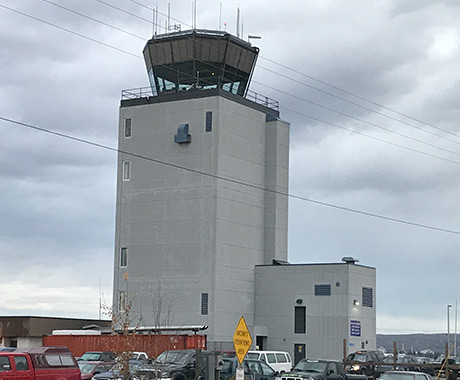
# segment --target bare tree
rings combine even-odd
[[[118,363],[120,367],[120,373],[123,377],[124,380],[132,380],[129,366],[129,362],[132,356],[134,349],[134,341],[131,337],[137,334],[140,324],[140,318],[137,316],[132,317],[132,308],[136,295],[130,296],[128,290],[128,275],[124,274],[125,287],[125,291],[120,291],[118,299],[118,305],[114,305],[111,307],[104,307],[104,313],[110,316],[112,322],[111,326],[113,335],[121,336],[117,343],[108,348],[118,355]]]

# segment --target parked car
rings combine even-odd
[[[274,380],[279,373],[276,371],[266,363],[260,360],[254,359],[245,359],[242,364],[245,374],[245,379],[252,380]],[[220,374],[220,380],[236,379],[236,370],[239,364],[238,359],[236,358],[222,358],[223,363],[222,368]]]
[[[378,351],[367,350],[363,350],[348,354],[347,359],[346,372],[352,374],[363,374],[369,377],[374,377],[374,370],[377,363],[381,363],[385,358],[384,354]]]
[[[124,378],[121,374],[122,364],[118,363],[113,366],[108,371],[97,374],[92,377],[92,380],[121,380]],[[129,370],[131,375],[134,375],[135,371],[139,366],[138,364],[132,364],[130,361],[129,366]]]
[[[147,361],[149,358],[147,353],[145,352],[132,352],[132,355],[130,360],[141,361]]]
[[[375,377],[379,377],[381,375],[385,372],[394,370],[401,371],[413,371],[420,372],[420,367],[415,358],[411,356],[407,355],[397,357],[396,364],[394,361],[393,355],[389,355],[383,360],[383,364],[376,365],[374,370],[375,372]]]
[[[14,347],[0,347],[0,352],[12,352],[16,350],[16,348]]]
[[[78,361],[78,365],[80,369],[81,373],[81,380],[87,380],[91,379],[94,375],[101,373],[107,372],[110,369],[111,365],[106,362],[90,361]]]
[[[381,375],[379,379],[382,380],[432,380],[432,377],[428,374],[422,372],[400,371],[388,371]]]
[[[265,362],[276,371],[280,373],[289,372],[293,366],[291,357],[289,353],[280,351],[249,351],[246,357],[249,359],[257,359]]]
[[[291,371],[282,375],[282,380],[298,380],[302,379],[309,380],[347,380],[347,377],[345,373],[341,362],[329,360],[323,360],[301,359]]]
[[[208,370],[208,364],[211,357],[217,357],[218,353],[210,351],[199,351],[200,357],[197,357],[197,350],[189,349],[187,350],[177,350],[165,351],[158,356],[153,363],[153,366],[161,372],[161,377],[164,379],[181,380],[191,380],[195,379],[196,366],[196,362],[200,361],[200,372],[203,377],[207,377],[206,371]]]
[[[53,347],[42,347],[22,349],[16,350],[12,352],[0,352],[0,379],[6,379],[37,380],[41,379],[54,380],[81,380],[81,375],[80,370],[74,357],[67,347]]]
[[[90,361],[109,362],[115,362],[116,355],[113,352],[109,351],[87,351],[89,352],[85,352],[82,356],[78,358],[78,361]]]

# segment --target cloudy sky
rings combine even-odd
[[[316,202],[291,198],[289,224],[289,260],[293,263],[339,262],[343,256],[352,256],[377,269],[377,333],[446,332],[446,307],[460,299],[460,148],[460,69],[460,46],[459,1],[396,0],[378,1],[328,0],[271,2],[256,0],[246,2],[197,0],[197,28],[224,29],[236,35],[236,9],[240,5],[242,36],[257,35],[263,39],[251,41],[261,50],[251,89],[280,101],[282,118],[291,122],[290,194]],[[37,127],[116,148],[120,90],[149,85],[141,51],[153,32],[151,7],[158,5],[160,26],[155,29],[162,34],[167,23],[168,2],[164,0],[0,0],[0,165],[0,287],[0,315],[32,315],[97,318],[100,293],[107,303],[111,303],[115,205],[116,153],[30,128]],[[190,0],[171,1],[171,24],[180,24],[183,30],[191,28],[192,5]]]

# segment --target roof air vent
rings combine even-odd
[[[344,262],[347,264],[356,264],[354,263],[358,262],[360,261],[352,257],[343,257],[342,260]]]

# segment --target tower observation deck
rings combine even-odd
[[[240,39],[226,32],[202,30],[192,30],[156,36],[148,41],[143,51],[152,90],[158,94],[169,91],[189,90],[193,88],[213,88],[218,87],[241,96],[245,96],[255,65],[259,49]]]
[[[235,95],[266,107],[272,111],[279,112],[279,102],[249,90],[249,85],[255,66],[259,50],[249,43],[226,32],[203,30],[190,30],[154,36],[145,46],[143,52],[150,83],[150,87],[122,90],[122,101],[151,97],[162,97],[177,94],[184,96],[189,96],[193,93],[211,90]]]

